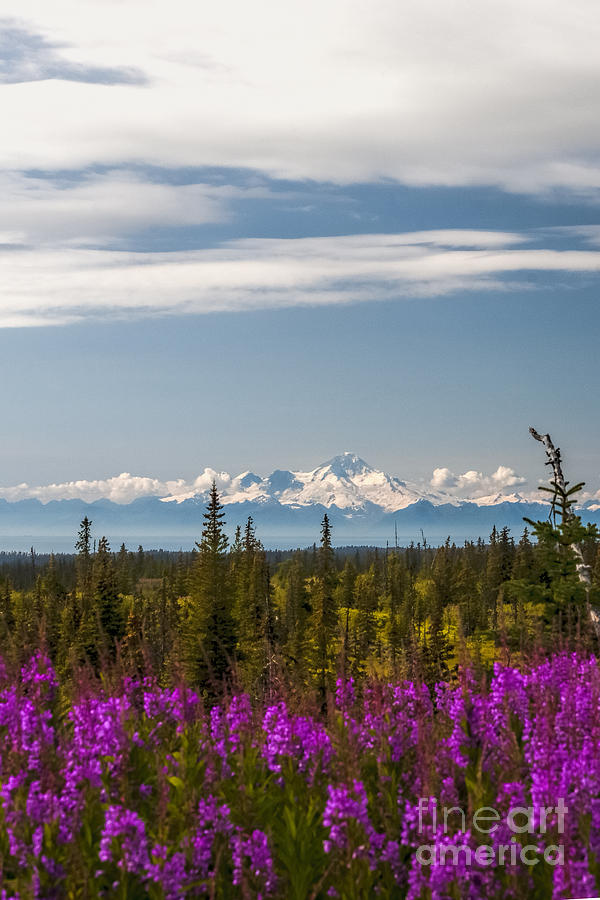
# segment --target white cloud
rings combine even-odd
[[[0,243],[22,243],[40,246],[55,246],[112,243],[125,236],[149,227],[189,226],[223,222],[229,218],[231,200],[242,198],[259,198],[267,195],[267,190],[258,187],[238,188],[227,185],[218,186],[199,183],[178,185],[153,182],[134,172],[119,170],[101,174],[88,174],[78,181],[66,183],[16,172],[0,174],[0,222],[10,224],[11,231],[5,235],[0,231]]]
[[[476,499],[510,492],[510,490],[526,483],[526,479],[515,472],[512,468],[505,466],[499,466],[493,474],[487,475],[475,470],[469,470],[461,474],[456,474],[446,467],[435,468],[429,485],[435,491],[440,491],[461,499]]]
[[[600,272],[600,251],[528,249],[518,245],[527,239],[515,234],[453,230],[411,233],[275,240],[263,239],[232,241],[215,249],[148,253],[72,248],[0,249],[3,280],[0,301],[0,326],[70,323],[92,315],[119,316],[199,313],[393,299],[404,296],[441,295],[458,290],[506,288],[502,278],[523,271],[549,272]]]
[[[76,168],[95,163],[150,162],[162,165],[247,166],[285,177],[353,181],[391,177],[410,184],[492,184],[518,191],[543,191],[557,187],[582,193],[599,192],[600,20],[595,0],[491,0],[481,5],[468,0],[409,0],[371,4],[358,0],[263,0],[194,4],[184,0],[149,4],[140,0],[52,0],[20,0],[18,27],[58,47],[64,71],[137,71],[147,78],[148,84],[92,84],[64,80],[58,72],[49,80],[3,86],[3,137],[0,147],[0,168]]]
[[[152,180],[144,166],[244,166],[275,176],[342,182],[386,178],[412,184],[492,184],[523,192],[559,188],[584,194],[600,190],[600,94],[594,88],[600,74],[598,9],[590,0],[576,0],[567,7],[556,0],[490,0],[483,13],[468,0],[365,4],[360,0],[294,0],[192,4],[185,0],[148,4],[138,0],[20,1],[19,20],[3,21],[4,80],[31,73],[40,80],[2,84],[4,130],[0,148],[0,327],[70,323],[91,315],[154,315],[342,303],[505,287],[506,277],[518,272],[598,272],[600,253],[594,231],[579,234],[589,241],[587,250],[530,249],[523,235],[463,230],[289,240],[232,241],[216,249],[166,253],[118,252],[140,229],[221,223],[231,219],[236,199],[267,197],[266,188],[207,184],[164,184]],[[64,180],[69,169],[86,173],[78,180]]]
[[[0,487],[0,497],[12,502],[29,498],[34,498],[46,503],[52,500],[71,499],[80,499],[90,503],[103,497],[120,504],[127,504],[140,497],[149,496],[165,497],[171,495],[202,493],[208,490],[214,479],[220,491],[231,483],[231,476],[226,473],[220,473],[207,467],[202,474],[192,481],[181,479],[163,481],[159,479],[125,473],[107,479],[91,480],[80,480],[46,485],[32,486],[25,483],[10,487]]]

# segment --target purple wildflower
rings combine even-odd
[[[245,862],[247,859],[247,868],[258,884],[259,888],[267,894],[273,893],[276,887],[276,880],[272,858],[269,848],[267,835],[259,830],[254,830],[249,838],[244,839],[240,833],[236,834],[232,843],[232,851],[234,867],[233,880],[233,885],[241,885]]]
[[[105,822],[100,843],[99,857],[102,862],[116,862],[118,866],[128,872],[138,874],[144,874],[149,866],[148,846],[145,825],[136,812],[114,804],[107,809],[105,815]],[[115,858],[113,854],[116,840],[120,843],[121,851],[120,858]]]

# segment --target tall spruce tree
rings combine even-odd
[[[55,556],[51,554],[46,572],[42,579],[42,600],[43,604],[42,615],[44,634],[48,650],[53,658],[57,651],[59,643],[62,612],[66,596],[66,592],[61,582],[57,572]]]
[[[92,597],[92,522],[86,515],[81,523],[75,547],[77,554],[77,586],[80,593],[81,603],[83,610],[88,610],[91,605]]]
[[[117,556],[116,564],[117,580],[119,592],[123,595],[129,594],[131,588],[130,563],[129,554],[124,543],[122,543]]]
[[[236,538],[232,551],[232,571],[234,579],[235,599],[235,614],[238,632],[238,643],[239,665],[245,687],[255,693],[267,684],[269,676],[272,651],[273,619],[270,578],[264,549],[256,535],[251,515],[247,521],[243,537],[236,532]]]
[[[215,482],[212,482],[201,541],[196,543],[197,553],[190,581],[190,606],[185,639],[185,662],[188,675],[195,683],[203,686],[213,694],[218,691],[233,662],[237,638],[233,612],[233,600],[227,553],[228,540],[224,530],[224,515]]]
[[[101,639],[99,624],[99,618],[93,602],[93,565],[94,559],[92,543],[91,521],[86,515],[81,523],[76,544],[77,556],[77,591],[75,595],[75,607],[72,612],[72,621],[77,622],[77,633],[74,643],[72,657],[78,661],[88,661],[94,666],[98,665]]]
[[[337,590],[337,607],[343,611],[343,629],[341,655],[341,665],[342,673],[345,677],[347,673],[348,661],[350,649],[350,634],[351,612],[355,605],[354,598],[354,589],[357,576],[356,566],[349,557],[347,558],[343,569],[341,573]]]
[[[303,685],[306,679],[308,638],[307,631],[309,618],[312,611],[307,590],[306,574],[302,552],[297,551],[291,560],[283,564],[280,570],[280,575],[282,586],[281,634],[282,650],[286,670],[298,683]]]
[[[105,638],[110,653],[114,655],[116,642],[123,636],[124,628],[124,616],[118,590],[117,577],[113,558],[107,538],[103,536],[99,540],[93,566],[93,591],[96,610],[102,632]]]
[[[358,675],[364,672],[374,646],[377,631],[376,624],[376,615],[380,595],[377,589],[377,583],[375,566],[374,562],[367,571],[356,576],[354,593],[355,597],[354,604],[356,608],[354,653],[352,663],[353,674]]]
[[[335,592],[336,580],[335,559],[332,545],[330,524],[326,513],[321,525],[321,539],[316,558],[316,575],[313,582],[311,600],[312,611],[311,618],[311,633],[313,645],[313,663],[320,693],[324,703],[328,686],[332,685],[333,666],[336,648],[336,639],[338,635],[338,618]]]
[[[393,673],[396,673],[400,651],[403,643],[409,636],[413,626],[413,617],[414,611],[411,607],[411,583],[410,574],[396,550],[389,555],[387,566],[387,601],[388,623],[387,632],[388,650]]]

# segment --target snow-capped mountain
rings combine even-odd
[[[424,499],[435,506],[448,504],[459,507],[463,502],[472,502],[480,506],[492,506],[507,502],[514,503],[532,502],[522,494],[497,492],[486,497],[460,499],[447,492],[433,490],[407,482],[374,468],[352,452],[347,451],[308,471],[277,470],[263,478],[251,472],[245,472],[233,478],[226,473],[214,473],[222,503],[228,505],[249,502],[263,504],[275,502],[287,507],[296,508],[318,505],[327,508],[335,507],[340,510],[359,511],[373,506],[385,513],[398,512]],[[180,503],[193,498],[204,502],[208,492],[208,479],[204,478],[205,486],[201,491],[190,490],[172,493],[161,498],[164,503]]]
[[[520,493],[514,492],[505,494],[501,492],[481,497],[473,498],[470,502],[476,503],[479,506],[493,506],[505,503],[531,503],[533,498],[536,502],[543,502],[543,498],[536,495],[534,498],[526,496]]]
[[[226,505],[248,502],[268,503],[274,501],[289,507],[304,507],[318,505],[346,510],[360,510],[371,504],[386,512],[393,512],[407,507],[421,499],[430,499],[421,490],[370,466],[358,456],[348,451],[329,460],[310,471],[300,471],[276,470],[264,479],[248,471],[229,480],[221,475],[219,486],[222,503]],[[189,491],[164,497],[163,502],[182,502],[194,497],[205,500],[207,490],[196,493]]]

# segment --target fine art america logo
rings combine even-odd
[[[563,835],[565,816],[569,811],[562,797],[554,807],[529,807],[515,806],[502,814],[492,807],[482,807],[475,810],[469,819],[469,827],[464,809],[458,806],[438,808],[436,798],[420,798],[418,808],[418,834],[432,836],[432,843],[423,843],[417,850],[416,857],[422,866],[442,866],[446,865],[465,866],[516,866],[519,862],[528,866],[535,866],[542,860],[551,866],[564,865],[564,844],[547,844],[543,837],[551,827],[554,834]],[[529,842],[528,835],[542,836],[540,843]],[[456,841],[463,835],[462,843]]]

